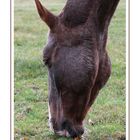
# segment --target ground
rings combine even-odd
[[[48,122],[48,115],[47,104],[48,100],[47,96],[48,92],[47,93],[48,87],[47,70],[42,61],[42,49],[46,42],[47,36],[48,27],[41,21],[38,15],[36,10],[34,1],[24,0],[15,0],[14,4],[14,14],[15,12],[14,21],[14,70],[14,95],[14,106],[15,110],[14,115],[14,136],[15,140],[22,138],[33,140],[68,140],[67,138],[63,138],[56,136],[51,132],[49,131]],[[125,72],[125,0],[121,0],[113,19],[109,28],[109,33],[107,47],[109,55],[111,59],[112,65],[112,74],[107,84],[101,91],[96,101],[92,107],[86,118],[84,123],[85,129],[85,134],[83,140],[125,140],[125,128],[126,130],[125,117],[126,113],[125,108],[125,81],[126,77]],[[42,0],[45,6],[54,13],[59,13],[65,4],[66,0]]]

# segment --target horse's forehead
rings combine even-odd
[[[85,38],[85,36],[91,36],[91,32],[89,32],[88,28],[84,25],[79,26],[75,28],[66,27],[66,26],[60,23],[59,26],[57,26],[54,32],[50,31],[48,38],[48,41],[50,45],[54,45],[55,43],[55,45],[59,44],[68,46],[74,44],[79,44],[80,41],[84,39],[82,38]]]

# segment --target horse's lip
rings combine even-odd
[[[77,137],[75,138],[73,139],[75,140],[81,140],[81,137]]]

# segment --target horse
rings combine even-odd
[[[67,1],[65,6],[59,15],[55,15],[48,10],[43,6],[39,0],[35,0],[36,6],[40,17],[48,26],[50,30],[48,37],[48,41],[43,51],[43,59],[44,63],[47,67],[48,71],[48,79],[49,89],[48,93],[49,103],[49,118],[50,126],[55,134],[62,136],[76,138],[81,136],[84,132],[83,122],[90,108],[94,102],[100,91],[104,86],[108,80],[110,76],[111,72],[111,64],[110,59],[107,52],[106,47],[108,32],[108,28],[114,13],[119,2],[119,0],[67,0]]]

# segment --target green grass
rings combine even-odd
[[[15,140],[19,140],[21,138],[26,137],[32,140],[67,140],[69,139],[59,137],[50,132],[48,126],[48,115],[47,104],[48,100],[47,95],[47,80],[47,70],[44,66],[42,62],[42,50],[44,45],[46,41],[48,28],[40,19],[35,8],[34,0],[31,1],[27,0],[15,0],[15,16],[14,20],[15,28],[14,50],[15,64],[14,63],[15,71],[15,96],[14,100],[15,112],[15,136],[14,134]],[[92,107],[85,120],[85,125],[86,131],[84,137],[85,140],[114,140],[121,139],[125,138],[125,0],[121,0],[113,19],[110,26],[109,31],[108,44],[107,48],[112,62],[112,74],[107,84],[101,91],[96,101]],[[48,9],[55,13],[59,13],[65,4],[65,0],[49,0],[46,3],[46,0],[42,0],[44,4],[48,7]]]

